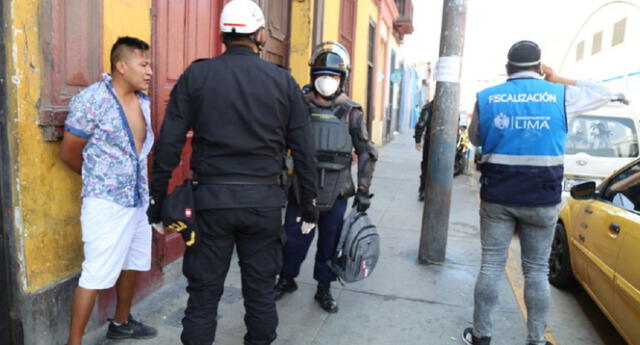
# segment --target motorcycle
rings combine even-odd
[[[459,126],[456,147],[456,152],[454,164],[454,177],[463,174],[467,170],[469,161],[470,149],[470,143],[468,137],[467,126]]]

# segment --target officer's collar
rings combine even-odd
[[[243,45],[230,45],[232,46],[228,46],[224,54],[241,55],[259,55],[255,53],[251,47]]]
[[[520,79],[542,79],[542,76],[538,73],[534,71],[523,71],[515,73],[509,75],[507,80]]]

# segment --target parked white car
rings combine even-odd
[[[564,175],[563,188],[566,195],[573,185],[588,181],[594,181],[598,183],[615,171],[640,156],[638,137],[640,126],[638,114],[631,106],[616,102],[612,102],[602,108],[576,116],[569,120],[568,127],[568,134],[564,160]]]

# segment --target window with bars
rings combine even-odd
[[[70,0],[43,0],[41,6],[41,33],[41,42],[43,46],[44,60],[43,82],[38,123],[43,132],[44,140],[49,141],[61,140],[63,133],[63,127],[68,111],[68,104],[71,98],[83,88],[98,80],[102,67],[101,55],[102,51],[102,1]]]

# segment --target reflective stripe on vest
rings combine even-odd
[[[567,132],[564,85],[552,83],[538,79],[514,79],[484,90],[478,93],[479,130],[483,153],[482,200],[509,205],[532,206],[552,205],[560,202],[564,149]]]

